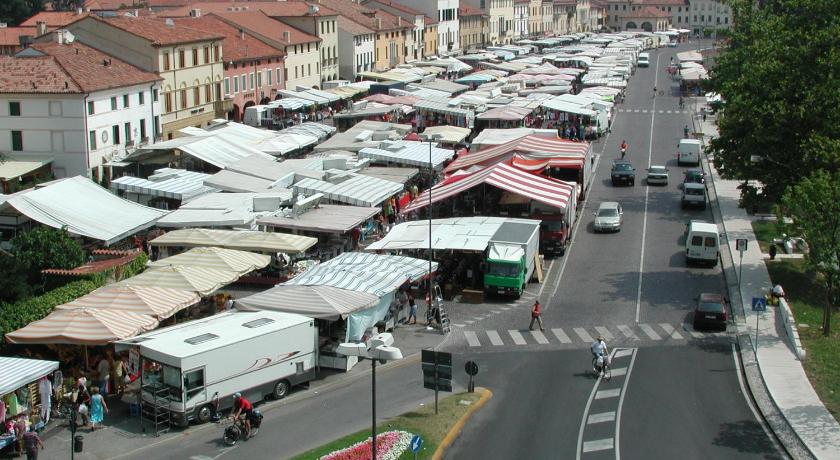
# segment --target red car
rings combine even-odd
[[[727,305],[728,301],[722,294],[706,293],[701,293],[697,298],[697,304],[694,311],[693,325],[695,329],[701,329],[706,327],[713,328],[718,328],[725,331],[727,327],[728,316],[727,311]]]

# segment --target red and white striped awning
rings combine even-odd
[[[571,194],[575,191],[576,184],[549,178],[525,171],[504,163],[500,163],[470,174],[455,175],[434,186],[431,190],[431,202],[435,203],[454,196],[482,183],[489,184],[512,193],[518,194],[557,208],[566,210]],[[422,208],[430,204],[429,190],[425,190],[407,206],[401,209],[401,213],[408,213]]]
[[[585,157],[577,155],[559,157],[545,158],[529,158],[526,156],[516,154],[511,161],[511,165],[523,170],[535,172],[540,172],[547,167],[570,169],[582,169],[584,165]]]
[[[585,157],[592,146],[586,142],[576,142],[560,139],[555,139],[532,135],[528,135],[511,141],[482,150],[464,155],[458,158],[445,168],[445,172],[449,173],[475,165],[489,166],[493,164],[510,160],[514,153],[524,153],[533,156],[543,156],[548,158],[554,156],[565,156],[577,154]]]

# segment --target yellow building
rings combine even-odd
[[[489,24],[488,21],[489,15],[482,11],[462,4],[459,8],[459,26],[461,49],[468,53],[473,49],[483,47],[487,44],[488,28]]]
[[[541,37],[543,34],[542,11],[542,0],[529,0],[528,11],[529,15],[528,24],[528,37]]]

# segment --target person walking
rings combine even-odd
[[[101,425],[104,419],[104,416],[109,410],[104,398],[99,392],[99,388],[95,386],[91,389],[90,419],[91,425],[91,431],[94,431],[97,427],[97,425]]]
[[[541,331],[544,331],[544,327],[543,322],[541,318],[541,305],[539,301],[540,300],[536,300],[533,307],[531,311],[531,321],[529,326],[529,330],[533,330],[534,323],[537,322],[539,326]]]
[[[684,138],[688,138],[690,133],[689,126],[687,125],[685,125],[684,130]]]
[[[410,311],[409,316],[405,324],[417,324],[417,307],[413,295],[409,292],[407,294]],[[411,321],[413,317],[413,322]]]
[[[626,140],[622,140],[620,147],[621,158],[622,160],[625,158],[627,149],[628,147]]]
[[[39,436],[35,430],[35,426],[33,424],[27,432],[23,434],[23,439],[24,449],[28,460],[37,460],[38,454],[38,448],[44,449],[45,445],[43,441]]]

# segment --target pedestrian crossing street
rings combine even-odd
[[[608,343],[613,342],[625,344],[644,342],[675,342],[693,339],[698,340],[729,336],[728,332],[718,332],[696,331],[688,324],[676,326],[668,323],[658,323],[648,324],[642,323],[637,325],[595,326],[582,327],[548,328],[544,331],[511,329],[505,330],[465,330],[461,324],[461,331],[468,346],[472,348],[483,347],[491,347],[537,345],[590,345],[600,334]]]
[[[625,108],[621,108],[616,110],[621,113],[646,113],[669,114],[689,114],[692,112],[689,110],[682,110],[678,109],[672,110],[665,109],[667,110],[635,109]]]

